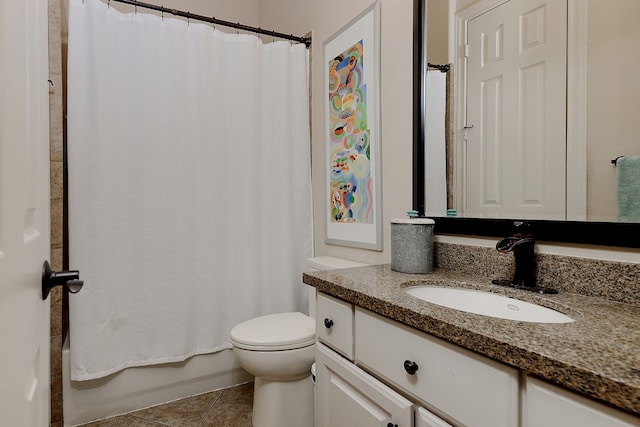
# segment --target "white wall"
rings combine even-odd
[[[436,64],[446,64],[454,61],[455,56],[450,53],[449,37],[453,38],[453,34],[449,33],[453,26],[451,20],[452,9],[455,7],[455,0],[427,0],[426,5],[427,27],[427,59],[429,63]]]
[[[172,8],[183,11],[190,11],[191,13],[244,24],[254,26],[258,26],[259,14],[258,0],[156,0],[146,1],[152,4],[161,5],[168,9]],[[111,5],[118,8],[120,10],[128,12],[134,9],[134,7],[113,2]],[[147,9],[144,13],[157,13]],[[235,31],[231,29],[225,29],[221,27],[224,31]]]
[[[587,72],[588,86],[588,156],[587,160],[588,180],[588,216],[589,220],[608,221],[615,221],[617,216],[616,201],[616,169],[609,161],[621,155],[640,155],[640,138],[637,131],[637,115],[640,108],[640,81],[637,77],[637,71],[640,66],[638,21],[640,17],[640,3],[636,0],[589,0],[588,5],[588,68]]]
[[[412,206],[411,184],[412,152],[412,38],[413,0],[381,0],[381,91],[380,96],[381,114],[382,203],[384,231],[383,236],[384,251],[379,252],[325,244],[325,208],[328,198],[325,187],[325,174],[326,164],[324,146],[325,137],[324,120],[323,42],[370,5],[373,0],[323,0],[260,0],[260,27],[298,35],[303,35],[311,30],[313,34],[312,51],[312,174],[314,198],[314,212],[315,254],[335,256],[370,263],[390,263],[390,219],[396,217],[403,217]]]

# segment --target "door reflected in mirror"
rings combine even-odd
[[[454,215],[469,218],[504,218],[612,222],[618,221],[618,192],[630,190],[617,187],[618,168],[613,160],[621,156],[640,156],[640,138],[635,130],[640,106],[640,80],[636,77],[640,64],[640,2],[636,0],[511,0],[496,7],[493,0],[458,0],[455,12],[442,7],[442,0],[426,0],[427,61],[436,64],[453,63],[451,70],[435,89],[426,84],[425,97],[425,205],[425,215],[437,217]],[[437,96],[442,89],[446,96]]]

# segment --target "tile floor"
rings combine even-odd
[[[242,385],[187,398],[133,412],[125,415],[85,424],[82,426],[89,427],[164,427],[168,426],[175,427],[252,427],[252,420],[253,382]]]

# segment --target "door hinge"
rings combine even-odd
[[[464,46],[464,57],[467,58],[468,58],[469,54],[469,46],[470,45],[466,44]]]

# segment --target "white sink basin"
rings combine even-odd
[[[558,311],[534,304],[488,292],[457,288],[424,286],[406,288],[407,293],[428,302],[446,307],[477,314],[499,318],[526,322],[549,323],[567,323],[574,322],[574,319]]]

